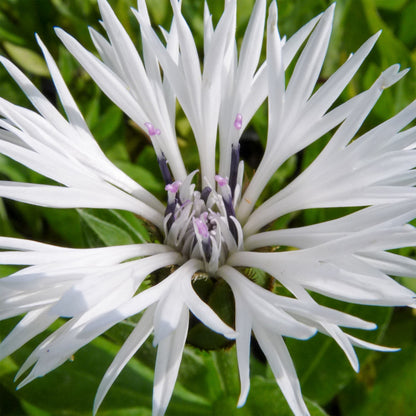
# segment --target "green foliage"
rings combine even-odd
[[[33,33],[38,32],[58,62],[64,77],[86,118],[92,132],[105,152],[116,165],[144,187],[161,198],[165,195],[155,156],[146,138],[99,90],[59,43],[53,32],[53,26],[63,27],[92,50],[87,25],[99,29],[99,15],[95,0],[0,0],[0,53],[14,60],[43,91],[50,91],[50,81]],[[355,375],[342,352],[332,339],[319,335],[307,341],[288,340],[288,346],[295,362],[307,404],[313,416],[413,415],[416,404],[416,321],[411,313],[396,310],[389,326],[392,310],[385,308],[358,307],[322,299],[322,303],[378,323],[378,331],[358,334],[367,341],[403,347],[402,351],[384,355],[358,350],[362,366],[361,374]],[[387,91],[363,127],[368,128],[393,115],[413,99],[416,91],[416,2],[412,0],[339,0],[330,50],[322,72],[322,79],[326,78],[373,33],[384,29],[376,48],[341,97],[346,100],[371,84],[380,72],[396,62],[413,69],[402,82]],[[95,392],[104,373],[130,330],[129,325],[121,325],[79,351],[72,362],[67,362],[50,374],[17,391],[13,379],[18,368],[43,336],[38,337],[10,357],[0,362],[0,416],[90,416]],[[239,388],[235,347],[218,338],[216,346],[229,348],[207,351],[190,346],[186,348],[175,393],[168,410],[167,416],[229,415],[244,416],[290,416],[290,411],[262,357],[253,358],[251,390],[245,407],[236,410]],[[5,201],[0,201],[0,235],[30,238],[65,246],[82,247],[142,243],[159,239],[150,226],[130,213],[110,210],[51,210]],[[111,389],[98,414],[102,416],[150,416],[155,351],[149,340],[136,354]],[[326,0],[278,0],[280,33],[289,35],[333,2]],[[272,178],[268,192],[275,193],[314,159],[324,144],[325,138],[289,160]],[[346,214],[349,210],[309,210],[277,221],[275,227],[313,223]],[[0,180],[44,182],[37,174],[0,155]],[[186,165],[195,168],[199,161],[187,121],[179,115],[177,130]],[[203,1],[183,0],[184,13],[202,49]],[[111,4],[133,39],[137,40],[139,31],[128,8],[137,4],[132,0],[111,0]],[[0,96],[22,105],[29,103],[4,71],[0,68]],[[168,26],[172,14],[167,0],[147,1],[153,23]],[[239,45],[254,0],[239,0],[237,39]],[[267,122],[265,111],[259,110],[252,124],[264,148]],[[228,293],[209,288],[209,301],[217,307],[231,300]],[[211,0],[208,3],[215,23],[222,14],[223,2]],[[201,323],[191,329],[189,340],[192,344],[205,335]],[[4,338],[17,321],[0,322],[0,339]],[[3,266],[0,271],[3,277],[17,269]],[[224,308],[223,319],[232,319],[232,312]],[[412,280],[408,287],[415,287]]]

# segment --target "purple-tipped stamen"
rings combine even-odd
[[[225,178],[219,175],[215,175],[214,180],[215,178],[215,180],[218,184],[220,187],[224,187],[224,186],[228,185],[228,181],[227,178]]]
[[[209,232],[207,224],[205,220],[200,218],[194,218],[194,222],[197,229],[199,235],[204,239],[210,238],[209,237]]]
[[[235,215],[233,204],[232,196],[231,194],[231,190],[228,184],[228,179],[223,177],[219,175],[215,175],[215,180],[218,184],[221,189],[221,194],[226,210],[227,210],[227,214],[231,215]]]
[[[175,217],[176,208],[179,203],[180,206],[180,201],[178,196],[178,192],[180,187],[182,183],[180,181],[176,181],[172,183],[168,183],[165,187],[165,189],[168,193],[168,203],[165,212],[165,217],[171,214],[167,222],[167,228],[169,232],[176,218]]]
[[[161,133],[161,131],[153,126],[153,124],[149,122],[144,123],[144,124],[148,131],[148,134],[151,136],[160,135]]]
[[[212,254],[212,242],[210,236],[208,224],[208,214],[209,213],[205,212],[201,214],[199,218],[194,218],[194,224],[199,235],[202,237],[201,242],[202,247],[205,257],[206,261],[209,262]]]
[[[236,226],[234,222],[230,217],[235,217],[235,212],[233,204],[233,201],[230,188],[228,184],[228,180],[219,175],[216,175],[215,178],[216,181],[220,187],[226,189],[226,192],[222,193],[222,197],[227,216],[227,221],[231,232],[235,240],[238,241],[238,234]],[[225,188],[226,187],[228,188],[228,190]]]
[[[238,130],[240,130],[242,127],[243,118],[241,113],[238,113],[236,116],[234,123],[234,127]]]
[[[165,187],[165,190],[168,192],[175,194],[177,193],[179,189],[181,184],[183,184],[179,181],[175,181],[175,182],[167,184]]]

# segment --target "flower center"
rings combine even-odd
[[[242,228],[235,216],[235,201],[239,198],[241,189],[242,165],[240,165],[240,147],[238,143],[231,145],[230,176],[226,178],[219,175],[215,176],[216,186],[206,186],[201,191],[195,190],[195,186],[192,181],[196,171],[187,176],[183,183],[179,181],[174,181],[164,154],[158,155],[158,162],[164,180],[166,184],[165,189],[167,193],[167,206],[163,225],[166,244],[170,245],[183,254],[185,258],[194,258],[202,260],[204,264],[204,271],[214,277],[217,270],[228,258],[229,254],[242,248],[243,240]],[[151,137],[160,135],[161,131],[153,126],[149,121],[145,125]],[[238,112],[233,124],[236,130],[241,130],[243,123],[243,116]]]
[[[168,202],[166,210],[164,223],[165,243],[180,251],[187,258],[196,258],[202,260],[207,273],[214,275],[216,270],[224,263],[230,253],[239,249],[242,243],[242,229],[235,216],[231,189],[227,179],[216,175],[216,179],[218,191],[208,186],[201,191],[195,190],[195,185],[191,183],[195,172],[186,178],[183,183],[175,182],[168,184],[165,188],[168,194]]]

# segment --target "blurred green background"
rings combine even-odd
[[[56,102],[54,90],[34,38],[35,31],[39,34],[55,58],[96,139],[111,160],[149,190],[164,199],[163,185],[154,154],[145,136],[100,91],[60,44],[52,29],[57,25],[78,38],[88,49],[93,49],[88,33],[88,25],[100,29],[98,8],[95,0],[0,0],[0,53],[12,59],[29,75],[51,101]],[[308,341],[287,340],[308,405],[313,415],[348,416],[416,416],[416,315],[410,310],[355,306],[322,298],[323,303],[376,322],[380,329],[369,333],[357,333],[362,339],[403,348],[400,352],[383,354],[358,350],[362,370],[356,375],[339,349],[331,339],[319,335]],[[321,83],[372,34],[382,29],[383,33],[370,56],[343,94],[340,100],[345,100],[371,85],[382,70],[395,63],[413,68],[403,81],[386,91],[363,126],[365,130],[392,116],[416,97],[416,0],[339,0],[336,7],[334,27],[329,51],[321,76]],[[18,391],[13,380],[16,371],[42,337],[37,338],[0,363],[0,416],[73,416],[90,415],[95,392],[106,368],[131,329],[131,325],[123,323],[75,354],[74,362],[67,362],[54,372]],[[187,346],[174,395],[166,415],[175,416],[220,415],[286,416],[291,414],[261,354],[254,343],[252,362],[252,385],[247,404],[241,409],[235,409],[239,390],[235,347],[210,351]],[[20,237],[74,247],[85,247],[142,242],[151,239],[148,227],[132,215],[115,211],[46,209],[0,199],[0,235]],[[104,416],[151,416],[151,395],[155,350],[148,342],[134,357],[111,389],[98,414]],[[280,32],[289,36],[310,19],[325,9],[331,2],[323,0],[282,0],[278,2]],[[263,198],[279,189],[313,160],[326,141],[325,136],[300,154],[293,157],[274,175]],[[0,180],[8,180],[47,183],[45,178],[0,155]],[[315,223],[345,214],[347,210],[309,210],[281,219],[275,227]],[[198,165],[198,157],[187,122],[180,113],[177,122],[178,140],[189,171]],[[195,35],[198,46],[202,50],[203,2],[199,0],[183,0],[183,12]],[[137,25],[128,8],[137,6],[133,0],[112,0],[111,4],[128,31],[140,47]],[[18,104],[28,106],[28,102],[4,70],[0,67],[0,96]],[[147,1],[154,25],[170,26],[171,12],[168,0]],[[237,42],[241,42],[254,0],[238,0]],[[265,142],[266,123],[265,108],[261,108],[253,120],[252,132],[259,141],[256,150],[260,155]],[[212,0],[208,3],[216,23],[222,12],[223,1]],[[18,320],[12,319],[0,323],[0,339],[4,338]],[[0,271],[4,276],[13,271],[13,267],[1,267]],[[402,279],[403,283],[416,290],[414,280]],[[415,257],[415,249],[405,249],[401,253]],[[246,166],[248,178],[255,166]]]

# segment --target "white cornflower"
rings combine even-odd
[[[34,350],[16,376],[30,371],[19,387],[57,368],[83,346],[118,322],[144,312],[102,379],[94,405],[95,413],[122,368],[152,333],[157,352],[153,398],[153,416],[164,415],[171,397],[187,337],[190,312],[210,329],[236,341],[241,388],[238,406],[244,405],[250,386],[249,362],[251,333],[255,336],[295,416],[309,415],[284,337],[307,339],[319,331],[331,337],[338,343],[357,372],[359,368],[354,346],[380,350],[390,350],[358,339],[340,328],[374,329],[374,324],[318,304],[309,293],[314,292],[347,302],[385,306],[415,306],[415,295],[389,276],[416,277],[416,262],[388,250],[416,245],[416,231],[407,223],[416,217],[416,127],[404,129],[416,116],[416,101],[379,126],[361,135],[357,132],[383,91],[406,75],[396,64],[385,70],[369,89],[337,107],[335,103],[374,45],[379,34],[370,37],[320,88],[315,88],[329,44],[334,6],[301,28],[291,39],[280,38],[277,26],[277,5],[273,0],[268,11],[266,59],[261,61],[267,0],[257,0],[239,51],[235,44],[236,0],[226,0],[224,13],[214,29],[207,5],[204,18],[204,55],[202,64],[191,32],[180,11],[180,1],[172,0],[173,20],[169,31],[162,30],[163,42],[152,27],[144,0],[138,0],[138,10],[132,10],[140,26],[143,49],[140,54],[106,1],[98,0],[107,39],[91,28],[90,33],[101,60],[60,29],[56,31],[61,40],[108,97],[148,134],[155,150],[165,184],[166,200],[162,202],[114,166],[98,147],[46,47],[38,40],[67,118],[63,117],[18,68],[5,58],[0,60],[36,108],[35,112],[0,99],[0,152],[59,184],[58,186],[0,181],[0,196],[36,205],[60,208],[108,208],[130,211],[158,227],[164,237],[164,243],[84,249],[63,248],[21,239],[0,237],[0,263],[28,266],[0,280],[0,319],[26,315],[0,345],[0,359],[5,358],[61,317],[70,318]],[[238,140],[265,99],[268,107],[267,143],[264,156],[247,187]],[[299,176],[264,202],[259,199],[272,176],[285,161],[330,131],[333,136],[320,154]],[[235,328],[231,328],[194,292],[193,283],[203,274],[210,279],[224,279],[235,298]],[[302,227],[264,231],[266,226],[286,214],[306,208],[363,207],[352,214],[330,221]],[[177,100],[190,123],[200,158],[199,172],[187,172],[174,133]],[[244,275],[248,267],[261,269],[290,291],[291,296],[277,295]],[[140,286],[153,271],[170,266],[171,275],[144,291]],[[300,50],[290,80],[284,72]],[[216,164],[217,144],[220,158]]]

